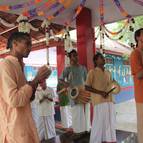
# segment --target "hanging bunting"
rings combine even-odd
[[[113,0],[113,1],[116,6],[120,11],[123,16],[127,18],[131,18],[132,16],[127,13],[124,9],[120,3],[120,1],[118,0]]]

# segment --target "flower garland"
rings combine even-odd
[[[76,18],[82,10],[85,4],[86,0],[81,0],[81,1],[75,12],[75,13],[72,18],[69,22],[66,22],[67,25],[71,25],[69,24],[72,23]]]
[[[103,0],[99,0],[99,4],[100,8],[99,6],[100,21],[100,29],[99,33],[100,39],[100,52],[103,53],[104,51],[104,33],[105,33],[103,25],[104,25],[104,4]]]
[[[128,25],[129,24],[129,20],[130,19],[126,20],[122,28],[116,32],[110,31],[104,24],[103,26],[106,32],[110,33],[112,35],[117,35],[121,33]]]
[[[50,38],[53,37],[55,41],[58,41],[58,39],[56,38],[54,33],[51,27],[51,23],[48,19],[44,19],[44,20],[41,25],[41,27],[45,29],[46,45],[48,46],[49,44]]]
[[[103,0],[99,0],[99,5],[100,5],[99,9],[100,17],[100,25],[104,25],[104,4]]]
[[[19,32],[30,33],[30,30],[37,31],[39,31],[39,28],[36,28],[31,25],[31,23],[29,23],[28,18],[25,16],[21,14],[17,19],[16,21],[18,22],[18,30]]]
[[[71,24],[76,18],[80,13],[85,5],[86,1],[87,0],[81,0],[81,1],[77,8],[76,9],[75,13],[71,19],[72,20],[70,20],[66,22],[65,21],[65,26],[68,27],[70,27]],[[64,35],[65,31],[66,28],[63,28],[59,33],[58,31],[58,36],[60,34]]]
[[[120,35],[116,38],[111,37],[105,30],[105,36],[111,40],[118,41],[116,40],[121,40],[126,32],[127,32],[127,30],[129,26],[129,24],[124,30],[123,32],[122,30],[122,35]]]
[[[134,2],[142,6],[143,6],[143,1],[139,0],[134,0]]]
[[[15,24],[6,22],[4,19],[0,18],[0,23],[7,27],[11,27],[10,28],[15,26]]]
[[[120,3],[120,1],[118,0],[112,0],[118,9],[120,10],[121,14],[127,18],[131,18],[132,16],[127,13],[124,9]]]

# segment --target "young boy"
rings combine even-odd
[[[112,81],[111,78],[111,73],[104,68],[105,62],[105,60],[102,54],[98,53],[94,56],[93,60],[95,67],[94,69],[90,70],[87,76],[86,84],[85,88],[86,90],[94,92],[95,93],[91,93],[91,96],[92,102],[94,106],[94,115],[92,125],[90,140],[90,143],[116,143],[115,121],[115,113],[113,101],[111,95],[108,95],[107,91],[108,87]]]

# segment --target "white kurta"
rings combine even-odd
[[[36,92],[37,107],[37,111],[39,116],[37,120],[37,127],[40,140],[53,138],[54,137],[56,136],[55,127],[55,123],[54,116],[55,112],[54,107],[54,102],[52,102],[47,99],[45,99],[42,103],[38,102],[45,96],[46,96],[53,99],[55,96],[55,94],[52,88],[48,87],[47,88],[46,90],[41,90],[41,89]]]
[[[101,95],[92,93],[91,95],[91,99],[94,106],[94,115],[92,125],[90,140],[90,143],[100,143],[104,142],[108,143],[114,143],[116,142],[115,123],[115,114],[113,100],[111,95],[110,94],[107,98],[103,98]],[[106,70],[102,71],[100,68],[96,67],[95,69],[90,70],[87,76],[86,85],[90,86],[98,90],[103,91],[107,91],[108,87],[108,86],[112,81],[111,74],[110,72]]]

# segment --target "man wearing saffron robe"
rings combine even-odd
[[[41,67],[38,71],[36,76],[31,82],[27,82],[25,76],[24,77],[23,62],[23,58],[28,56],[31,50],[32,44],[30,35],[26,33],[18,32],[14,32],[16,33],[12,33],[8,40],[7,47],[9,50],[10,48],[10,54],[4,60],[0,62],[0,120],[1,122],[0,127],[2,131],[2,143],[39,143],[39,140],[35,125],[33,120],[32,115],[30,104],[30,101],[34,99],[35,95],[34,94],[39,82],[44,79],[48,77],[49,73],[48,72],[48,68],[45,66]]]
[[[136,103],[137,117],[137,126],[138,138],[138,142],[141,143],[143,142],[143,119],[142,121],[143,115],[143,28],[139,29],[135,32],[135,40],[137,44],[136,47],[132,52],[130,57],[131,71],[131,72],[133,76],[134,83],[135,99]]]

